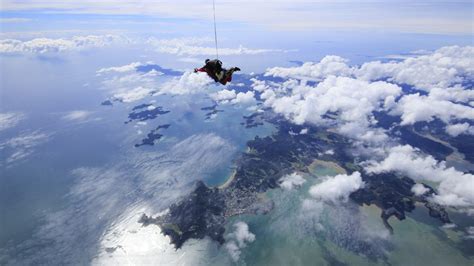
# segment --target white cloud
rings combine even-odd
[[[279,183],[280,187],[286,190],[292,190],[297,187],[300,187],[302,184],[306,182],[306,180],[300,175],[296,173],[292,173],[294,174],[287,175],[281,178],[280,177]]]
[[[343,174],[337,175],[333,177],[328,177],[322,182],[311,187],[309,191],[310,195],[315,198],[320,199],[324,201],[336,203],[341,201],[346,202],[348,201],[348,198],[351,193],[363,187],[364,187],[364,183],[359,172],[355,172],[350,175]]]
[[[136,68],[143,65],[143,63],[139,62],[135,62],[125,65],[116,67],[112,67],[99,69],[96,73],[100,75],[100,74],[110,72],[116,72],[121,73],[132,72],[136,71]]]
[[[400,62],[393,62],[383,63],[379,61],[366,63],[356,70],[356,76],[366,80],[377,80],[385,78],[395,82],[409,84],[421,89],[429,91],[433,87],[447,87],[453,84],[462,82],[467,77],[472,77],[474,74],[474,62],[470,59],[474,57],[474,46],[468,46],[462,47],[456,46],[442,47],[431,54],[408,58]]]
[[[311,123],[320,126],[335,126],[339,133],[372,146],[388,142],[385,130],[379,127],[373,113],[377,111],[389,111],[392,115],[401,116],[402,125],[411,125],[418,122],[439,119],[448,125],[446,129],[453,134],[470,133],[472,127],[466,128],[466,124],[460,125],[458,121],[474,119],[474,109],[469,104],[474,98],[474,90],[462,86],[474,75],[474,62],[470,60],[474,55],[474,47],[470,46],[463,47],[451,46],[441,48],[434,52],[415,55],[400,62],[370,62],[363,65],[351,67],[347,65],[347,60],[337,56],[327,56],[317,63],[306,63],[301,66],[288,68],[280,67],[268,69],[265,75],[286,78],[284,82],[263,81],[253,78],[253,90],[260,92],[265,106],[272,108],[274,112],[284,115],[290,121],[297,124]],[[418,93],[403,95],[401,87],[396,83],[407,83],[427,91],[427,96]],[[320,81],[315,85],[308,85],[308,80]],[[387,81],[376,81],[384,78]]]
[[[134,62],[129,64],[121,66],[104,68],[98,70],[97,75],[103,77],[102,85],[102,89],[111,91],[112,95],[112,99],[125,102],[132,102],[137,101],[149,96],[164,94],[178,95],[202,93],[214,84],[213,80],[205,73],[184,72],[180,77],[169,77],[155,70],[150,71],[145,73],[137,72],[135,68],[145,64],[138,62]]]
[[[72,111],[67,114],[63,116],[63,119],[71,121],[82,121],[88,118],[93,112],[85,110],[74,110],[76,111]]]
[[[444,100],[463,103],[467,103],[472,100],[474,99],[474,90],[470,89],[466,89],[461,86],[459,84],[452,87],[443,88],[435,87],[431,88],[429,92],[429,93],[430,98],[437,100]]]
[[[37,131],[29,133],[24,133],[0,143],[0,151],[6,155],[6,160],[4,163],[8,166],[16,162],[23,160],[32,155],[36,150],[37,146],[42,144],[49,140],[50,135]]]
[[[238,222],[233,225],[235,231],[231,233],[226,236],[227,242],[225,246],[230,255],[235,262],[239,260],[241,253],[241,249],[245,248],[248,243],[255,241],[255,235],[249,231],[249,228],[247,224],[243,222]]]
[[[411,189],[411,190],[416,196],[420,196],[423,195],[429,191],[430,190],[423,185],[423,184],[418,183],[414,185]]]
[[[446,128],[446,132],[450,135],[454,137],[456,137],[462,134],[467,134],[474,135],[474,126],[472,126],[468,123],[459,123],[461,124],[456,124],[448,125]]]
[[[317,125],[336,125],[339,132],[347,136],[373,143],[379,143],[385,141],[387,137],[382,129],[373,128],[375,121],[372,112],[385,109],[384,104],[388,100],[401,94],[401,88],[396,85],[385,82],[371,82],[345,77],[337,77],[331,75],[316,85],[311,87],[303,81],[299,82],[292,79],[282,83],[268,82],[264,85],[253,82],[260,87],[265,86],[266,90],[261,95],[265,106],[271,107],[274,112],[281,114],[294,123],[299,124],[309,123]],[[332,117],[325,116],[330,112],[334,113]]]
[[[21,113],[15,112],[9,112],[7,113],[0,113],[0,131],[15,127],[15,126],[25,118],[25,115]]]
[[[212,99],[215,101],[223,102],[232,100],[233,99],[236,97],[236,93],[235,90],[230,90],[224,89],[214,93],[210,94],[211,99]]]
[[[196,73],[190,72],[186,72],[180,77],[176,77],[160,86],[158,88],[157,94],[168,93],[168,94],[179,95],[189,94],[200,93],[206,90],[210,86],[215,82],[205,73],[200,72]]]
[[[325,78],[330,75],[343,76],[350,76],[353,70],[347,65],[347,60],[341,57],[337,56],[325,56],[320,62],[316,63],[309,62],[297,67],[286,68],[278,67],[267,69],[265,76],[270,76],[286,78],[296,78],[301,79],[320,80]]]
[[[166,39],[149,38],[146,43],[152,46],[158,52],[162,53],[175,54],[181,56],[212,56],[216,54],[215,47],[211,44],[215,41],[211,38],[188,38]],[[233,48],[219,47],[219,55],[225,56],[234,55],[253,55],[274,52],[288,52],[280,49],[250,49],[241,45],[237,48]],[[209,46],[202,46],[207,44]]]
[[[102,82],[103,88],[104,89],[111,91],[115,93],[122,93],[138,87],[145,87],[149,89],[156,87],[161,81],[160,76],[149,72],[145,73],[134,72],[130,73],[126,72],[102,72],[101,76],[106,73],[114,73],[114,75],[112,76],[107,75]]]
[[[161,75],[157,75],[153,72],[141,73],[134,71],[135,67],[142,64],[137,62],[122,66],[115,67],[103,68],[97,71],[97,75],[104,76],[104,80],[102,81],[103,89],[113,92],[112,98],[124,102],[131,102],[140,100],[155,93],[161,81]]]
[[[255,93],[252,91],[242,92],[236,93],[236,91],[234,90],[230,90],[224,89],[215,93],[209,94],[210,98],[222,104],[228,104],[226,103],[235,104],[242,104],[246,105],[255,103],[256,102],[255,97]]]
[[[334,155],[334,153],[335,155],[334,150],[331,149],[326,151],[323,153],[329,155]]]
[[[151,259],[162,256],[158,262],[162,262],[165,258],[169,258],[171,262],[182,262],[190,260],[180,258],[186,252],[174,252],[174,247],[168,244],[167,237],[162,236],[158,227],[151,226],[146,229],[138,229],[142,226],[136,222],[143,210],[150,214],[159,213],[192,191],[193,184],[209,173],[218,169],[226,162],[230,162],[235,148],[226,140],[214,134],[203,134],[191,136],[172,145],[166,150],[143,151],[126,145],[120,156],[110,164],[102,167],[81,167],[72,171],[73,179],[69,192],[63,197],[68,204],[65,208],[54,212],[41,212],[39,227],[30,238],[20,244],[8,243],[1,251],[7,250],[7,254],[14,254],[15,264],[23,265],[42,264],[65,265],[89,264],[96,257],[99,264],[117,265],[130,264],[138,265],[145,264],[161,264]],[[123,245],[123,249],[118,247],[115,254],[103,250],[110,244]],[[199,242],[194,248],[183,246],[184,251],[194,250],[197,256],[196,246],[202,252],[203,245]],[[166,254],[152,252],[155,251],[166,251]],[[137,229],[136,233],[127,231]],[[46,245],[39,245],[39,243],[49,243]],[[148,261],[146,255],[152,256]]]
[[[470,1],[443,2],[443,5],[432,4],[433,0],[414,1],[404,1],[402,6],[399,2],[385,1],[381,2],[359,1],[337,1],[321,0],[317,1],[301,0],[284,1],[242,0],[238,2],[232,1],[223,1],[216,3],[218,21],[247,24],[273,30],[287,31],[304,30],[311,32],[318,30],[333,30],[337,29],[352,30],[419,33],[458,34],[469,35],[472,31],[470,7]],[[150,2],[134,0],[126,0],[122,1],[106,0],[100,2],[87,0],[61,1],[57,0],[39,1],[25,1],[3,0],[1,9],[7,11],[30,10],[52,10],[61,14],[77,13],[86,14],[145,15],[172,18],[198,19],[212,21],[212,7],[199,1],[185,0],[178,2],[170,1]]]
[[[408,145],[396,146],[389,149],[387,157],[379,162],[371,161],[366,164],[365,169],[369,172],[375,173],[395,171],[416,180],[425,180],[439,183],[438,191],[438,195],[434,196],[433,200],[438,203],[447,206],[451,206],[470,209],[474,208],[474,175],[458,171],[453,167],[447,168],[445,161],[439,162],[430,155],[424,156],[416,149]]]
[[[213,244],[211,239],[205,239],[201,240],[193,239],[189,239],[180,249],[176,249],[170,242],[170,238],[162,234],[159,227],[155,226],[142,226],[138,221],[143,213],[151,214],[155,217],[164,213],[163,211],[154,215],[152,207],[145,204],[136,204],[138,205],[126,209],[120,208],[123,213],[113,222],[100,239],[100,244],[96,249],[97,254],[90,264],[95,265],[167,265],[195,265],[197,261],[201,262],[205,262],[209,261],[209,254],[203,251]]]
[[[104,47],[119,43],[127,43],[130,41],[124,37],[116,35],[89,35],[87,36],[76,36],[69,39],[62,39],[38,38],[27,41],[24,41],[12,39],[6,39],[0,40],[0,53],[15,53],[38,54],[43,54],[56,53],[68,51],[77,51],[90,48],[99,47]]]
[[[431,95],[423,96],[417,93],[403,96],[399,101],[391,113],[397,115],[401,115],[402,125],[411,125],[421,121],[432,121],[436,118],[441,119],[444,123],[449,123],[453,120],[460,119],[467,119],[474,120],[474,108],[465,105],[453,103],[452,101],[434,99]]]
[[[140,100],[146,97],[151,95],[154,91],[153,89],[142,87],[137,87],[135,88],[124,92],[113,94],[113,98],[126,103],[133,102]]]
[[[256,101],[254,97],[255,95],[253,91],[248,91],[245,93],[241,92],[236,95],[235,99],[232,100],[231,103],[236,104],[252,104]]]

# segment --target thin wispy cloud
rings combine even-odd
[[[0,164],[8,167],[15,163],[26,160],[29,156],[33,155],[36,151],[37,147],[45,143],[50,139],[51,135],[43,132],[37,131],[33,131],[35,132],[24,133],[12,138],[6,140],[0,143],[0,151],[5,157],[5,161]]]
[[[85,36],[77,36],[70,38],[60,38],[56,39],[46,38],[36,38],[28,41],[24,41],[13,39],[6,39],[0,40],[0,53],[4,53],[8,54],[12,53],[27,54],[47,54],[71,51],[79,51],[84,49],[105,47],[113,44],[124,43],[129,43],[128,39],[122,36],[114,35],[89,35]]]
[[[222,21],[248,23],[261,26],[275,30],[303,30],[326,29],[361,29],[384,30],[403,32],[461,34],[468,34],[472,32],[471,16],[472,1],[463,1],[449,2],[429,0],[415,1],[388,1],[384,0],[374,1],[333,1],[321,0],[317,1],[301,0],[294,1],[282,0],[269,2],[261,0],[253,1],[246,0],[242,1],[217,1],[218,18]],[[134,0],[120,1],[111,0],[98,2],[94,1],[61,1],[57,0],[20,2],[11,0],[7,0],[2,3],[2,9],[7,11],[37,10],[52,13],[98,14],[107,15],[141,15],[156,16],[166,18],[180,18],[208,20],[212,20],[212,2],[194,1],[188,0],[177,2],[172,1],[146,2]]]
[[[25,118],[25,115],[23,113],[13,112],[9,112],[7,113],[0,113],[0,131],[15,127],[18,124]]]

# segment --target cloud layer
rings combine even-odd
[[[285,30],[290,31],[301,30],[312,31],[320,29],[331,30],[337,29],[352,30],[378,30],[416,33],[471,34],[471,18],[470,14],[471,2],[467,1],[442,2],[429,0],[393,2],[389,1],[337,1],[321,0],[317,1],[303,0],[280,0],[271,2],[260,0],[246,0],[238,2],[228,1],[219,1],[216,6],[219,21],[239,23],[268,28],[274,30]],[[135,0],[118,1],[110,0],[100,2],[92,1],[61,1],[57,0],[41,1],[25,1],[3,0],[2,9],[6,11],[21,11],[40,10],[45,12],[51,10],[63,14],[73,13],[78,14],[152,15],[162,18],[175,18],[191,20],[198,19],[208,21],[212,20],[212,6],[206,2],[186,0],[179,2],[166,1],[162,2],[146,2]]]
[[[99,254],[108,254],[100,262],[113,264],[114,260],[107,260],[110,256],[105,249],[110,247],[108,243],[124,244],[127,261],[134,259],[138,263],[143,250],[127,244],[133,234],[126,232],[116,232],[117,229],[133,230],[134,226],[129,227],[131,222],[138,226],[136,218],[145,210],[155,213],[163,211],[192,189],[192,184],[229,159],[235,148],[224,139],[214,134],[192,135],[176,143],[164,151],[145,152],[127,148],[124,152],[125,156],[114,161],[109,165],[98,167],[79,167],[72,171],[74,182],[65,197],[66,207],[53,213],[39,213],[41,223],[30,239],[14,246],[7,246],[0,248],[0,257],[17,265],[40,264],[87,264]],[[173,248],[169,244],[161,242],[162,248]],[[236,235],[236,242],[240,236],[239,231]],[[156,235],[158,231],[150,227]],[[175,255],[173,259],[180,260]],[[139,234],[138,237],[147,235]],[[158,240],[163,238],[152,238]]]
[[[474,119],[474,109],[470,104],[474,99],[474,91],[468,85],[474,75],[474,61],[469,59],[474,57],[474,47],[449,46],[441,48],[431,53],[410,57],[400,61],[381,62],[377,61],[365,63],[361,66],[349,66],[347,60],[337,56],[327,56],[317,63],[305,63],[300,66],[285,68],[281,67],[271,68],[266,71],[265,76],[284,78],[286,82],[275,82],[253,79],[253,90],[260,92],[265,105],[297,124],[309,123],[322,126],[335,125],[340,133],[362,141],[377,143],[386,142],[387,136],[382,129],[378,128],[373,112],[384,111],[401,118],[403,125],[411,125],[423,121],[429,122],[438,119],[447,124],[447,132],[452,135],[472,134],[471,124],[459,121]],[[401,88],[405,84],[413,86],[413,93]]]
[[[10,112],[6,113],[0,113],[0,131],[15,127],[18,124],[23,120],[24,120],[25,116],[24,114],[16,112]]]
[[[396,146],[389,149],[387,157],[383,160],[379,162],[368,162],[366,170],[373,173],[377,173],[394,171],[406,175],[415,180],[424,180],[439,183],[438,194],[433,196],[434,201],[443,205],[470,209],[470,211],[474,210],[474,175],[458,171],[451,167],[447,167],[445,161],[439,162],[431,156],[424,155],[414,148],[408,145]],[[420,193],[424,191],[420,186],[413,189],[415,193]]]
[[[6,140],[0,143],[0,150],[5,157],[5,161],[0,163],[0,165],[8,166],[12,164],[26,159],[34,153],[39,145],[43,144],[49,140],[50,135],[39,131],[33,131],[35,132],[22,133],[15,137]]]
[[[113,44],[128,43],[128,39],[124,37],[116,35],[90,35],[86,36],[76,36],[69,39],[62,39],[38,38],[27,41],[24,41],[12,39],[6,39],[0,40],[0,53],[14,53],[37,54],[47,54],[71,51],[77,51],[90,48],[97,48],[109,46]]]
[[[162,53],[174,54],[181,56],[214,56],[216,53],[216,49],[213,45],[215,39],[207,38],[186,38],[164,39],[149,38],[145,43],[149,45],[156,51]],[[237,48],[231,48],[223,47],[219,48],[219,55],[225,56],[236,55],[252,55],[276,52],[288,52],[280,49],[255,49],[247,48],[241,45]]]

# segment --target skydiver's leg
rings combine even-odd
[[[231,81],[233,73],[236,71],[240,71],[240,68],[236,67],[234,67],[230,69],[226,72],[225,78],[227,81]]]

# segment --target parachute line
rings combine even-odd
[[[216,54],[216,58],[219,59],[218,46],[217,30],[216,21],[216,17],[215,4],[215,0],[213,0],[213,7],[214,23],[214,30],[215,40]]]

